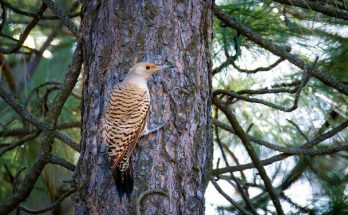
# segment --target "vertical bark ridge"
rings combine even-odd
[[[83,124],[82,128],[81,155],[75,175],[76,184],[80,189],[76,196],[77,206],[76,214],[134,214],[137,200],[143,192],[153,189],[160,189],[167,193],[169,198],[155,193],[147,195],[142,199],[142,214],[204,214],[204,194],[209,178],[209,169],[212,158],[212,139],[210,129],[211,66],[209,52],[209,43],[211,35],[212,21],[211,1],[190,0],[186,1],[121,1],[85,1],[83,8],[82,30],[85,61],[84,86],[82,112]],[[100,129],[101,120],[112,88],[123,79],[125,74],[135,61],[150,61],[156,63],[170,62],[176,64],[177,69],[170,72],[156,74],[149,81],[151,99],[150,116],[148,122],[150,128],[165,122],[165,127],[158,132],[142,138],[135,151],[132,161],[135,184],[130,203],[125,199],[120,203],[109,167],[106,145]]]

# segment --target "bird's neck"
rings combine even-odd
[[[135,75],[127,75],[124,81],[126,83],[124,84],[129,84],[134,85],[142,89],[147,90],[148,90],[147,81],[147,79],[141,76]]]

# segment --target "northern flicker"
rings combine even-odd
[[[151,75],[157,71],[175,67],[171,65],[163,65],[159,66],[151,63],[136,63],[129,71],[124,81],[115,87],[112,93],[108,103],[105,120],[105,128],[108,147],[108,152],[110,160],[110,168],[111,168],[120,199],[121,199],[125,192],[129,198],[133,189],[133,179],[131,171],[130,162],[131,156],[139,139],[142,135],[157,129],[157,128],[147,131],[146,121],[150,105],[150,95],[147,82]]]

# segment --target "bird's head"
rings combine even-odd
[[[154,64],[145,62],[141,62],[134,65],[129,71],[128,75],[132,76],[136,76],[144,78],[147,80],[151,77],[151,75],[158,71],[165,69],[172,68],[173,68],[176,66],[169,64],[158,65]]]

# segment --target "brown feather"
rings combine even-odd
[[[145,119],[143,120],[141,128],[137,134],[136,133],[136,138],[131,142],[127,150],[127,157],[130,158],[138,142],[142,132],[143,131],[146,124],[147,116],[148,116],[149,108],[148,109],[148,110],[145,115]]]
[[[145,125],[146,120],[149,109],[150,101],[149,95],[147,91],[132,84],[121,84],[115,88],[109,100],[106,115],[106,129],[107,143],[109,147],[109,153],[112,169],[116,168],[121,162],[125,155],[129,159],[137,143]]]

